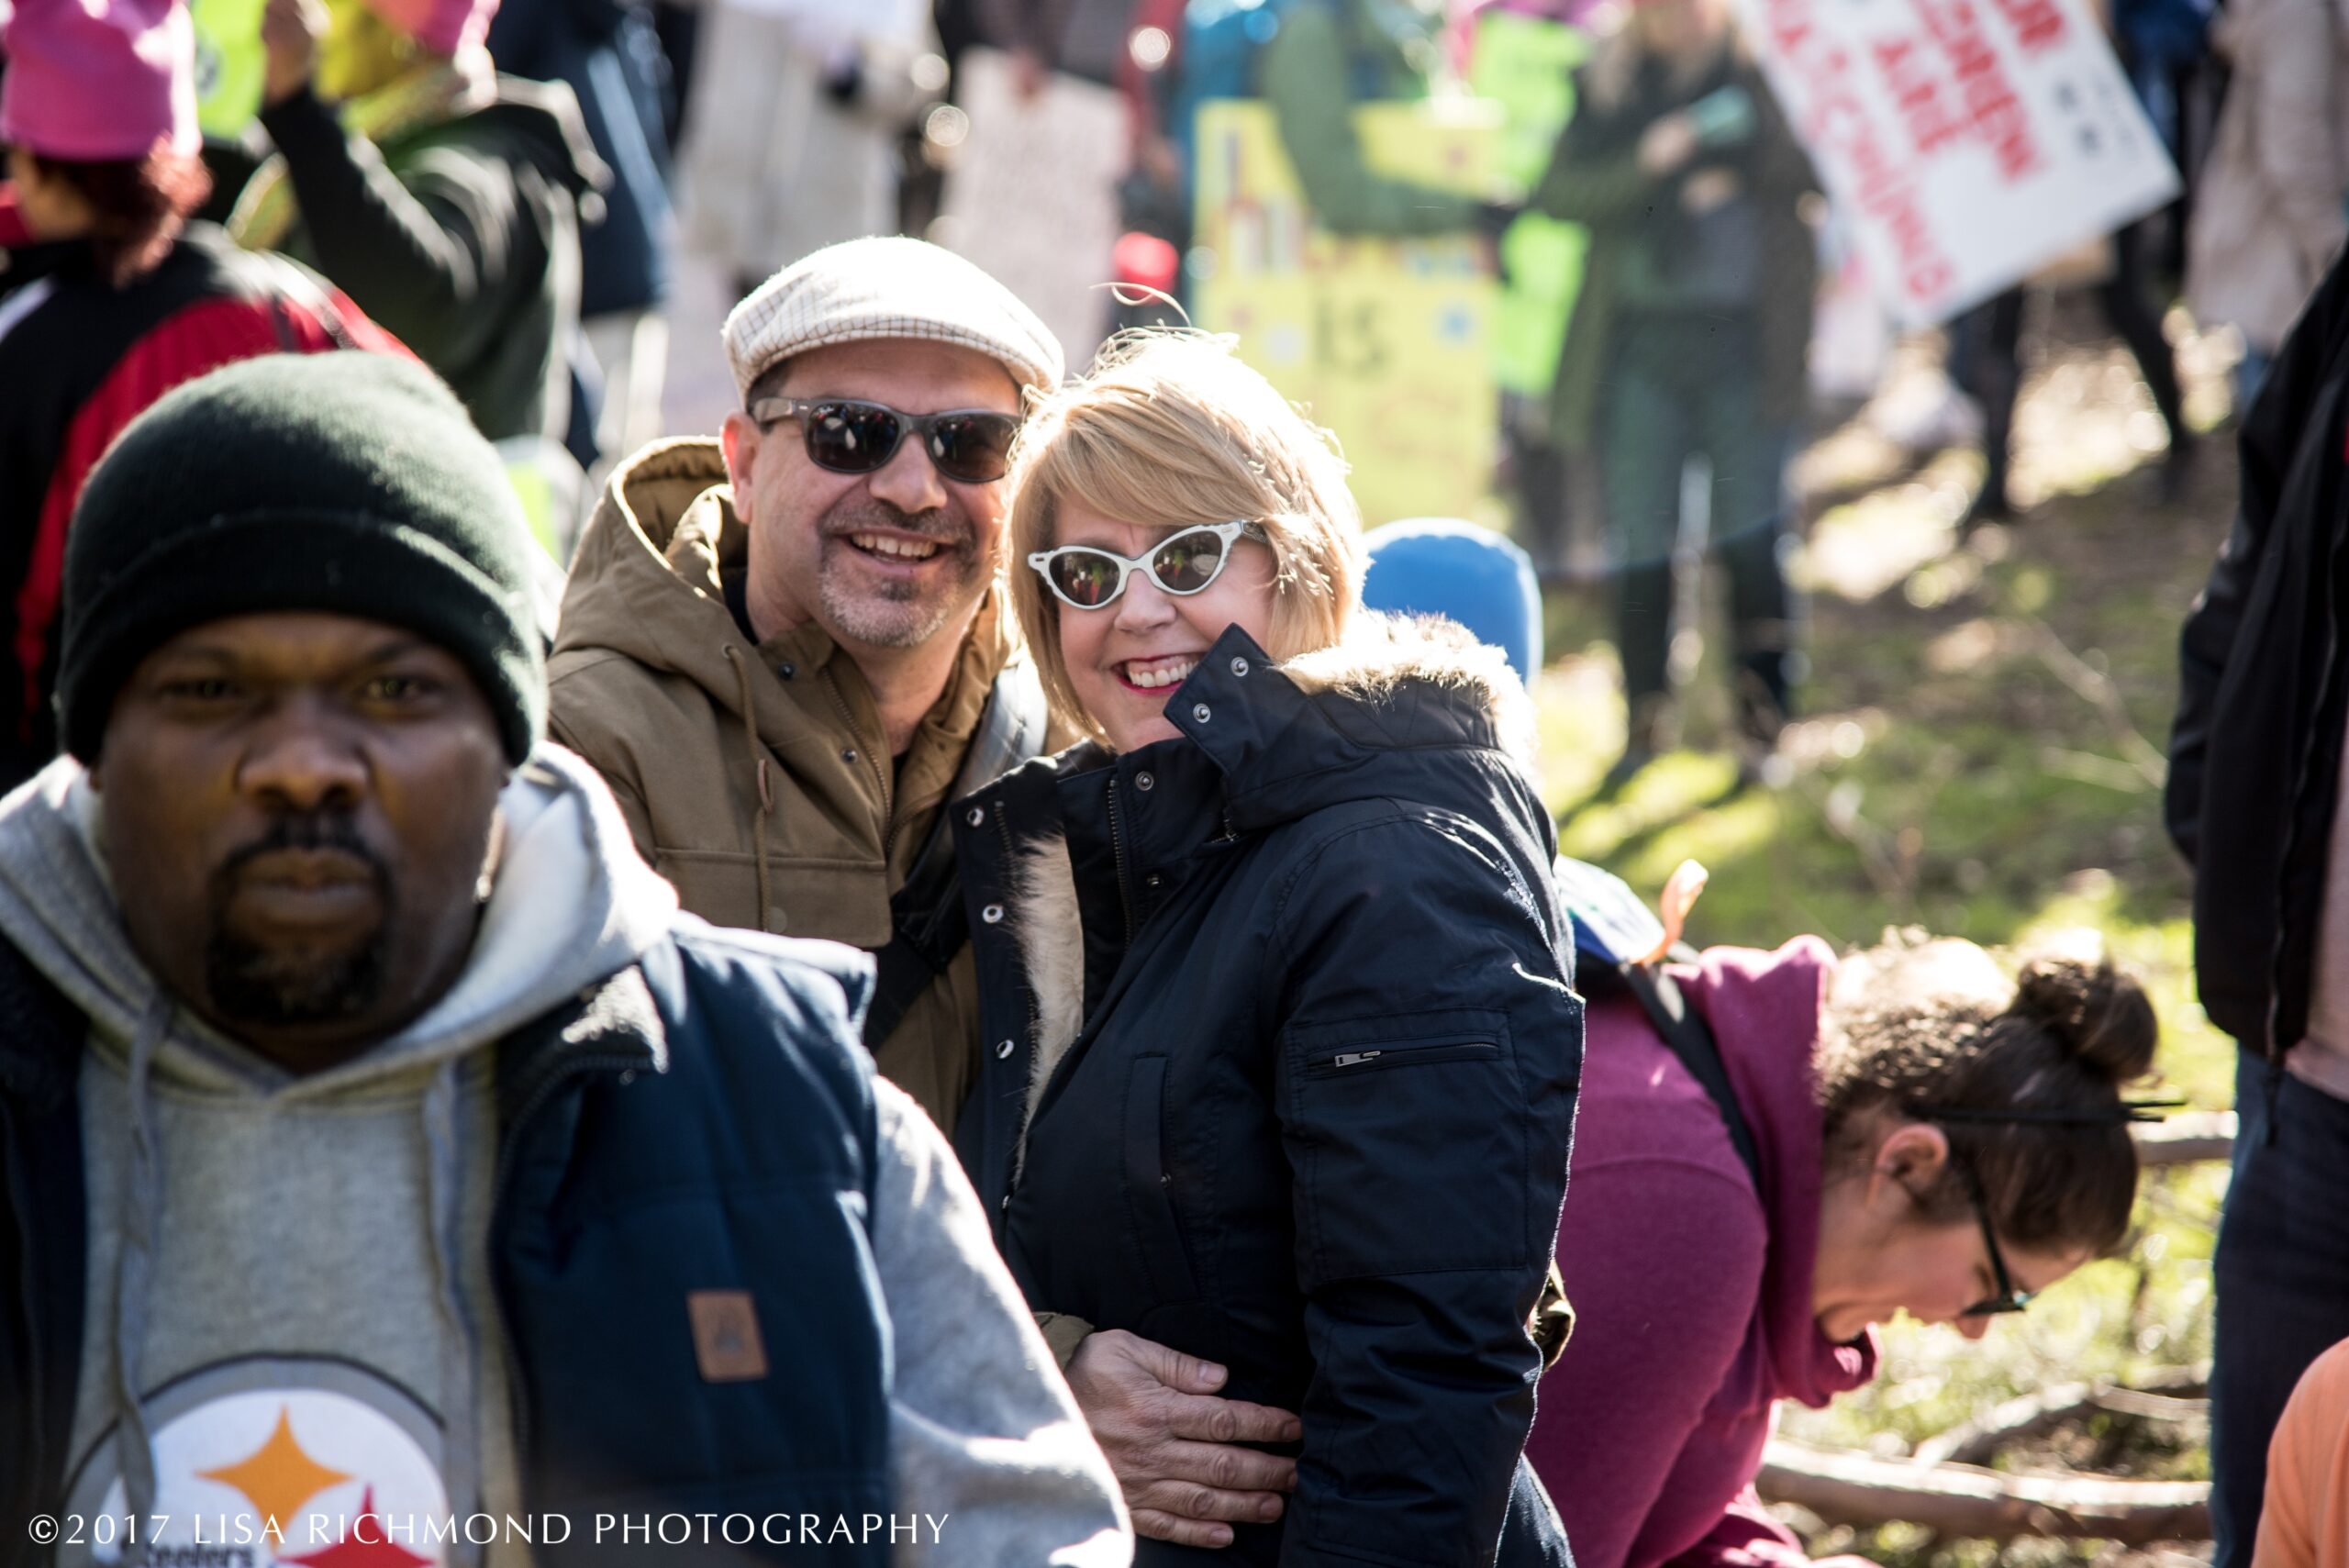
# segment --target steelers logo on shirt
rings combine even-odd
[[[145,1403],[155,1462],[157,1496],[136,1529],[157,1568],[440,1568],[449,1554],[448,1501],[440,1469],[440,1425],[415,1395],[367,1367],[337,1358],[241,1358],[192,1372],[150,1395]],[[59,1546],[60,1568],[122,1562],[132,1529],[114,1425],[82,1457],[68,1493],[67,1518],[80,1521]]]

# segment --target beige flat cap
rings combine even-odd
[[[740,395],[775,363],[807,350],[832,345],[884,339],[914,339],[956,345],[977,350],[1001,362],[1017,381],[1043,392],[1058,387],[1065,368],[1060,344],[1033,312],[991,275],[959,255],[920,239],[878,236],[839,243],[813,252],[766,281],[731,310],[724,324],[723,338]]]

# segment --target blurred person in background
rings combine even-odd
[[[664,309],[670,295],[674,222],[670,193],[670,151],[662,109],[663,67],[659,39],[649,8],[638,0],[503,0],[485,39],[499,70],[540,82],[561,82],[572,90],[596,151],[613,176],[603,193],[603,216],[582,229],[579,312],[592,362],[586,367],[591,407],[573,410],[573,421],[593,417],[592,446],[608,463],[659,435],[667,342]]]
[[[2233,325],[2243,335],[2244,350],[2234,375],[2237,410],[2246,410],[2285,336],[2349,234],[2349,5],[2341,0],[2232,0],[2214,27],[2214,45],[2232,69],[2230,86],[2189,230],[2188,303],[2202,326]]]
[[[2114,1252],[2127,1234],[2139,1171],[2120,1087],[2150,1070],[2157,1030],[2144,991],[2109,966],[2041,958],[2010,981],[1971,942],[1902,938],[1838,962],[1820,940],[1802,937],[1774,952],[1720,948],[1663,971],[1651,962],[1676,940],[1678,917],[1624,940],[1611,911],[1630,899],[1589,895],[1606,873],[1561,862],[1561,892],[1576,919],[1577,982],[1591,998],[1586,1065],[1558,1253],[1578,1329],[1543,1381],[1528,1454],[1558,1504],[1581,1568],[1806,1568],[1803,1544],[1758,1501],[1753,1485],[1781,1399],[1817,1407],[1872,1380],[1879,1368],[1873,1326],[1902,1313],[1976,1339],[2088,1260]]]
[[[2186,421],[2176,358],[2162,327],[2175,276],[2160,242],[2165,222],[2182,222],[2189,202],[2184,194],[2170,208],[2138,218],[2087,250],[2097,304],[2110,331],[2129,348],[2166,433],[2166,455],[2159,474],[2158,495],[2165,503],[2179,497],[2196,451],[2196,436]],[[2020,284],[1961,315],[1950,326],[1949,379],[1982,408],[1985,475],[1962,520],[1962,526],[2012,519],[2018,509],[2009,489],[2014,413],[2024,374],[2021,347],[2028,284]],[[2190,189],[2195,177],[2177,88],[2190,62],[2203,54],[2209,17],[2208,0],[2123,0],[2093,7],[2143,107]],[[2061,260],[2041,282],[2060,283],[2078,266],[2076,257]]]
[[[1737,722],[1749,775],[1770,750],[1793,706],[1797,610],[1781,556],[1787,514],[1787,470],[1807,401],[1806,358],[1812,319],[1817,240],[1803,213],[1817,179],[1755,67],[1738,42],[1724,0],[1639,0],[1576,75],[1575,111],[1529,206],[1587,228],[1590,250],[1560,364],[1552,416],[1560,448],[1595,452],[1604,496],[1628,717],[1627,748],[1608,776],[1619,786],[1659,754],[1669,702],[1675,551],[1683,531],[1684,470],[1700,455],[1710,470],[1708,548],[1728,568]]]
[[[2283,345],[2240,430],[2241,495],[2232,529],[2180,636],[2181,692],[2170,743],[2165,822],[2194,874],[2195,965],[2200,1003],[2213,1023],[2239,1042],[2233,1167],[2212,1262],[2216,1301],[2210,1440],[2215,1568],[2245,1568],[2254,1547],[2269,1441],[2294,1385],[2317,1355],[2349,1334],[2349,838],[2339,807],[2349,781],[2349,651],[2337,630],[2345,609],[2339,562],[2349,519],[2349,263],[2338,259]]]
[[[1368,168],[1353,128],[1352,112],[1358,104],[1422,98],[1442,66],[1442,7],[1433,0],[1195,0],[1186,9],[1181,66],[1167,125],[1183,167],[1187,205],[1198,106],[1215,98],[1261,98],[1272,107],[1282,139],[1317,223],[1341,235],[1421,235],[1461,231],[1477,227],[1483,212],[1475,196],[1383,176]]]
[[[284,257],[244,253],[212,225],[190,221],[211,183],[199,156],[189,16],[175,0],[24,0],[0,27],[8,70],[0,83],[0,143],[7,146],[7,181],[0,185],[0,585],[13,585],[0,615],[0,791],[27,779],[54,754],[54,626],[69,519],[87,473],[127,423],[166,392],[222,364],[261,353],[357,347],[403,351],[340,292]]]
[[[262,29],[268,61],[260,121],[274,150],[239,191],[228,228],[250,249],[283,249],[317,267],[446,380],[490,440],[539,437],[560,443],[568,427],[572,344],[580,304],[580,216],[607,176],[589,142],[569,88],[495,75],[483,42],[496,0],[269,0]]]
[[[900,136],[946,88],[946,72],[926,0],[785,0],[781,6],[717,0],[704,17],[696,93],[680,154],[680,199],[691,239],[723,266],[740,298],[802,258],[836,242],[897,231]]]

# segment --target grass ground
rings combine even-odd
[[[1712,872],[1689,932],[1698,942],[1772,946],[1799,931],[1864,944],[1889,926],[1919,926],[2005,948],[2098,941],[2149,984],[2162,1021],[2162,1078],[2199,1108],[2231,1106],[2233,1051],[2193,1001],[2188,881],[2161,826],[2162,753],[2176,700],[2176,634],[2232,516],[2233,476],[2221,344],[2180,333],[2192,422],[2210,431],[2182,494],[2165,502],[2156,483],[2162,431],[2124,350],[2097,336],[2093,316],[2065,298],[2043,315],[2041,357],[2020,409],[2015,490],[2027,505],[2017,523],[1960,538],[1955,521],[1980,470],[1972,452],[1904,450],[1858,417],[1814,445],[1798,471],[1815,517],[1796,569],[1809,590],[1809,683],[1784,750],[1791,772],[1770,784],[1738,790],[1718,656],[1705,658],[1683,704],[1686,745],[1609,797],[1599,779],[1622,745],[1622,711],[1603,600],[1592,592],[1553,596],[1550,665],[1539,682],[1546,787],[1564,851],[1608,865],[1651,896],[1684,857]],[[1827,1412],[1789,1414],[1789,1436],[1894,1454],[2018,1393],[2094,1374],[2126,1375],[2208,1358],[2210,1316],[2210,1248],[2224,1169],[2202,1165],[2149,1176],[2128,1254],[2087,1267],[1977,1345],[1904,1319],[1886,1332],[1885,1376]],[[1899,1564],[1979,1564],[1998,1554],[1984,1543],[1936,1542],[1898,1529],[1813,1542]],[[2208,1473],[2199,1434],[2130,1459],[2133,1473],[2181,1479]],[[2017,1541],[2003,1555],[2017,1563],[2095,1556],[2093,1548]]]

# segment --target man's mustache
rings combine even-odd
[[[232,884],[253,862],[267,854],[284,851],[330,851],[348,855],[365,865],[379,889],[389,890],[393,872],[379,853],[361,836],[348,817],[336,813],[305,812],[281,816],[262,837],[231,851],[214,873],[215,887],[224,889]]]

